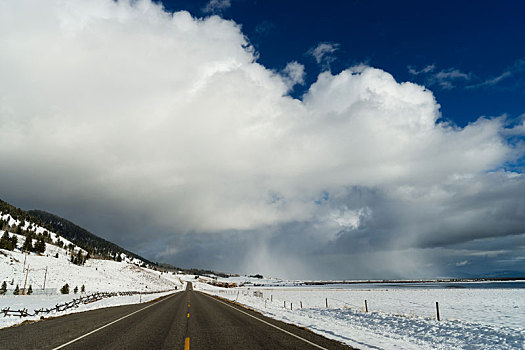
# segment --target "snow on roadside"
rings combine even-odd
[[[0,309],[7,307],[14,309],[26,309],[30,312],[36,309],[47,308],[51,308],[58,304],[65,304],[82,295],[67,294],[69,295],[10,295],[0,296]],[[127,296],[115,296],[87,304],[80,304],[78,307],[58,312],[53,312],[43,315],[44,318],[62,316],[68,314],[82,312],[101,308],[132,304],[145,303],[161,297],[182,291],[182,288],[177,291],[172,291],[148,294]],[[3,317],[3,314],[0,314],[0,329],[18,324],[27,321],[35,321],[40,320],[40,315],[24,317],[12,316]]]
[[[268,290],[253,288],[226,289],[195,282],[194,288],[210,294],[233,300],[257,310],[270,317],[290,323],[306,327],[317,333],[360,349],[519,349],[525,349],[525,323],[515,323],[475,322],[456,319],[446,319],[439,322],[434,318],[388,312],[364,312],[356,308],[350,308],[340,305],[334,305],[329,308],[314,304],[311,300],[316,300],[319,304],[324,300],[327,290],[317,289],[294,291],[296,298],[300,292],[300,299],[309,301],[309,306],[299,309],[299,302],[294,302],[294,309],[290,311],[290,303],[284,308],[284,300],[279,299],[278,289],[272,289],[273,301],[269,300]],[[523,313],[523,291],[515,289],[513,297],[507,296],[521,308],[521,320],[525,317]],[[469,291],[469,298],[476,298],[482,306],[485,302],[482,294],[476,296],[476,291]],[[374,291],[392,299],[392,290]],[[262,291],[265,298],[253,297],[253,291]],[[428,290],[418,290],[423,296]],[[289,288],[282,288],[283,294]],[[484,312],[490,312],[489,308]]]

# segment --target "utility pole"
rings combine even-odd
[[[46,266],[44,281],[43,287],[43,291],[45,291],[45,287],[47,274],[48,267]]]
[[[29,268],[29,264],[27,268],[26,275],[24,284],[23,293],[21,294],[25,295],[26,287],[27,280],[28,276]]]
[[[27,253],[27,249],[24,253],[24,260],[23,273],[25,270],[26,263]]]

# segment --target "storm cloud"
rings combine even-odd
[[[523,271],[525,243],[525,183],[522,174],[504,169],[523,155],[523,143],[509,141],[508,133],[522,137],[524,127],[509,129],[505,117],[483,118],[462,128],[441,121],[440,107],[429,89],[409,82],[397,82],[389,73],[365,65],[349,67],[338,73],[322,72],[299,101],[288,94],[292,84],[303,82],[304,66],[294,61],[280,74],[257,63],[257,54],[236,23],[213,16],[199,19],[186,12],[167,13],[160,5],[148,1],[37,1],[15,0],[0,3],[0,195],[17,206],[50,210],[153,260],[239,272],[257,272],[290,277],[371,278],[435,276],[450,275],[463,268],[477,274],[488,266],[475,264],[475,258],[492,251],[492,272],[505,260],[505,268]]]

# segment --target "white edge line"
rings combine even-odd
[[[283,329],[268,322],[252,315],[248,313],[230,305],[228,303],[224,302],[221,300],[213,297],[205,293],[201,293],[219,302],[240,312],[255,319],[281,331],[285,333],[301,340],[307,343],[320,349],[328,350],[328,349],[321,346],[310,341],[290,332]]]
[[[90,335],[111,325],[126,318],[146,309],[155,305],[172,297],[179,293],[173,293],[172,295],[165,299],[160,300],[156,302],[141,309],[135,311],[118,319],[111,322],[96,329],[76,338],[66,343],[52,349],[52,350],[56,350],[61,349],[73,343]]]

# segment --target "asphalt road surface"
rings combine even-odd
[[[349,349],[345,345],[318,335],[304,329],[265,317],[260,314],[227,301],[192,290],[191,282],[186,290],[149,303],[107,308],[78,313],[34,323],[0,330],[0,349],[172,349],[339,349]]]

